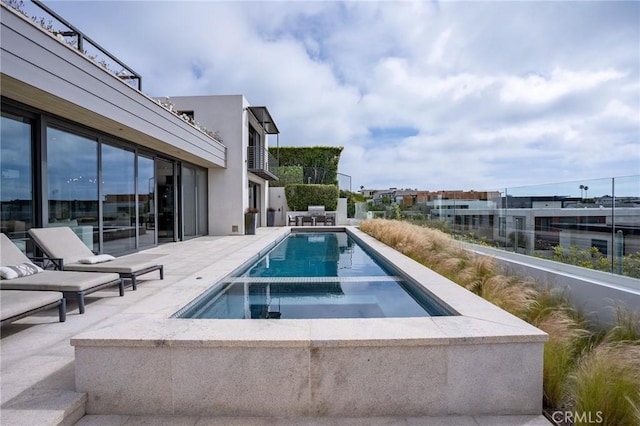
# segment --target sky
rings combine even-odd
[[[152,96],[243,94],[252,106],[267,106],[280,131],[279,146],[343,146],[338,172],[351,176],[351,188],[416,188],[424,190],[489,190],[640,174],[640,2],[586,1],[529,2],[335,1],[230,1],[74,1],[44,0],[46,4],[141,75],[145,94]]]

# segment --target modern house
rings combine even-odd
[[[238,220],[238,212],[242,212],[247,208],[256,209],[260,212],[258,220],[259,225],[266,226],[269,181],[277,180],[276,172],[277,162],[268,149],[270,136],[277,138],[279,131],[267,108],[263,106],[250,106],[247,100],[241,95],[216,95],[212,96],[185,96],[171,97],[171,102],[180,114],[185,114],[215,133],[223,142],[227,148],[227,167],[222,169],[213,168],[209,170],[211,186],[212,206],[218,206],[217,210],[212,212],[211,235],[223,235],[243,233],[243,222]]]
[[[0,229],[26,251],[31,251],[25,233],[30,227],[71,226],[91,249],[120,254],[167,242],[182,240],[202,235],[244,234],[244,213],[248,207],[258,208],[265,224],[268,180],[276,178],[268,170],[266,135],[279,133],[266,107],[251,107],[243,96],[230,96],[174,99],[181,111],[189,111],[208,128],[196,125],[188,117],[180,115],[140,91],[141,77],[70,24],[58,17],[70,30],[53,34],[3,3],[1,25],[0,90],[2,111],[0,157],[1,178],[0,199]],[[124,69],[117,75],[83,53],[88,43]],[[75,46],[66,41],[71,34]],[[137,82],[136,88],[126,82]]]

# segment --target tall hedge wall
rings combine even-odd
[[[293,211],[306,211],[310,205],[324,205],[326,211],[333,211],[337,210],[337,206],[339,193],[338,187],[334,185],[310,184],[289,184],[285,186],[285,194],[288,206]]]
[[[316,146],[312,147],[269,147],[270,153],[278,159],[279,167],[278,175],[282,174],[285,178],[282,183],[274,182],[272,186],[282,186],[290,183],[293,176],[284,176],[290,171],[289,167],[296,166],[302,168],[302,179],[297,183],[328,184],[333,184],[337,185],[337,178],[338,164],[343,147],[327,146]]]

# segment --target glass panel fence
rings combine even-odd
[[[506,250],[597,270],[633,277],[640,278],[640,175],[507,188],[489,192],[466,191],[415,191],[402,197],[393,194],[397,204],[403,203],[401,218],[441,229],[467,241],[484,244]],[[368,205],[371,210],[382,210],[386,217],[393,216],[393,209],[384,205],[384,198],[375,206],[375,197]]]

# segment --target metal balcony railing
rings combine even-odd
[[[248,169],[251,172],[267,180],[273,181],[278,179],[276,172],[278,166],[278,162],[274,156],[270,154],[268,149],[262,146],[249,146],[247,151]]]
[[[38,0],[32,0],[30,4],[36,6],[40,11],[44,12],[45,16],[29,16],[30,14],[23,9],[29,6],[21,3],[6,1],[3,2],[29,18],[33,21],[60,38],[66,43],[71,45],[128,84],[141,91],[142,89],[141,75],[137,73],[70,23],[60,16],[54,11]],[[40,14],[39,10],[34,12]],[[60,24],[63,28],[59,28]]]

